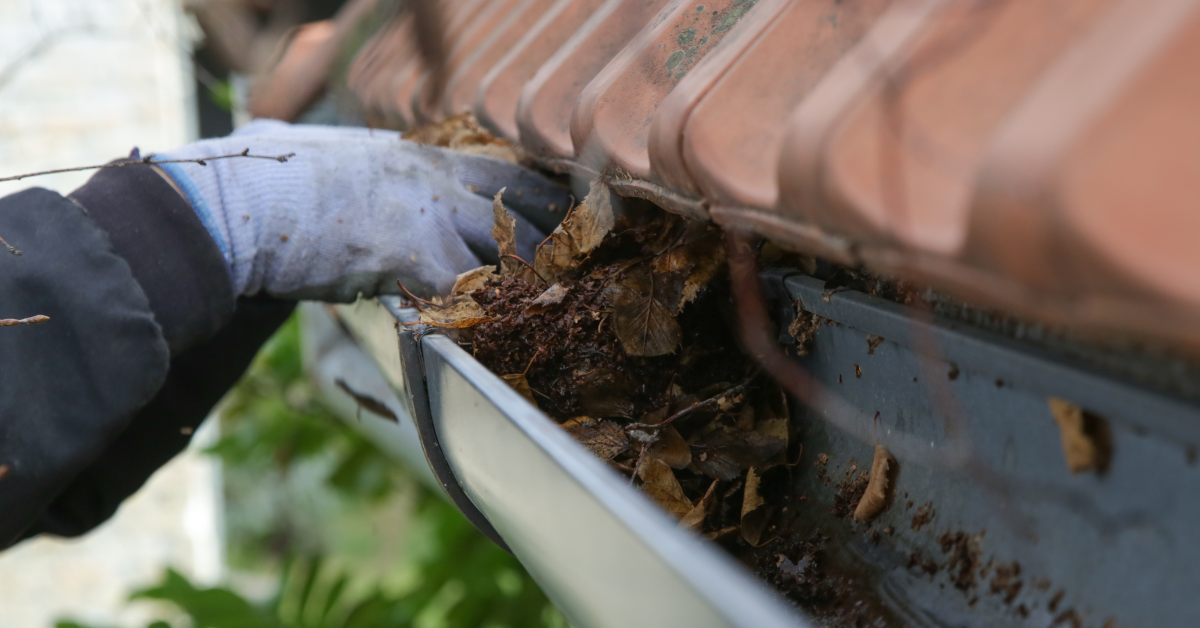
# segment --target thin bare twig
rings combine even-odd
[[[431,301],[420,298],[413,294],[398,280],[397,284],[407,297],[416,304],[422,304],[429,307],[437,307],[437,304]],[[415,308],[420,312],[420,306]]]
[[[37,315],[22,319],[0,319],[0,326],[15,326],[39,324],[50,321],[50,317],[43,315]]]
[[[722,399],[743,392],[758,376],[760,371],[756,370],[752,375],[743,382],[709,398],[692,404],[682,409],[658,423],[653,424],[639,423],[632,423],[625,426],[625,430],[635,430],[658,431],[678,420],[695,412],[718,403]]]
[[[566,214],[560,224],[566,223],[569,219],[575,208],[575,199],[573,195],[570,196],[571,201]],[[535,249],[535,257],[539,253],[541,248],[546,245],[546,243],[550,241],[553,236],[554,232],[551,232]]]
[[[154,160],[155,154],[151,154],[140,160],[134,161],[113,162],[104,164],[55,169],[5,177],[0,177],[0,182],[15,181],[27,178],[52,174],[67,172],[123,167],[131,165],[154,165],[168,163],[196,163],[202,166],[206,166],[208,161],[238,158],[267,159],[285,163],[296,153],[274,156],[250,154],[250,149],[246,148],[243,152],[204,158]]]
[[[516,260],[528,267],[544,284],[549,285],[546,279],[539,274],[533,265],[519,256],[511,254],[501,254],[500,257],[505,258],[511,258]]]
[[[23,253],[11,245],[0,236],[0,245],[3,245],[9,253],[15,255],[19,256]]]

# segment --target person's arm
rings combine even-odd
[[[192,431],[245,369],[258,347],[290,313],[294,297],[343,301],[399,291],[396,279],[429,292],[448,288],[455,275],[497,255],[490,242],[491,194],[507,184],[517,208],[535,221],[517,220],[526,255],[554,219],[547,206],[567,207],[567,193],[549,181],[512,164],[405,143],[392,133],[255,123],[244,134],[185,146],[170,157],[201,158],[252,148],[256,154],[297,153],[289,162],[236,159],[164,168],[170,179],[143,165],[103,170],[67,198],[45,190],[31,190],[0,199],[0,236],[22,250],[23,256],[0,254],[0,319],[46,314],[51,320],[40,325],[0,328],[0,513],[0,548],[41,532],[78,536],[102,522],[160,466],[185,447]]]

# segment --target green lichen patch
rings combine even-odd
[[[685,53],[681,50],[677,50],[668,57],[666,61],[666,68],[669,70],[673,70],[685,59]]]

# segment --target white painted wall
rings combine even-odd
[[[196,127],[191,85],[191,66],[183,51],[194,31],[179,9],[179,0],[0,0],[0,175],[101,162],[126,154],[136,144],[144,151],[170,149],[195,137]],[[0,185],[0,195],[35,185],[68,192],[88,178],[89,173],[71,173]]]
[[[170,149],[196,137],[190,61],[184,51],[194,32],[179,10],[179,0],[0,0],[0,176],[39,170],[104,162],[126,154],[135,144],[145,152]],[[57,618],[71,617],[99,626],[145,627],[153,608],[149,603],[127,604],[128,592],[157,581],[168,564],[201,582],[214,583],[223,575],[220,469],[214,461],[190,450],[165,467],[107,523],[81,540],[36,539],[0,554],[0,628],[49,628]],[[84,171],[0,184],[0,196],[35,185],[67,193],[91,176]]]

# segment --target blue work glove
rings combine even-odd
[[[545,177],[507,161],[413,143],[392,132],[359,128],[295,125],[260,119],[225,138],[196,142],[160,156],[164,159],[200,159],[242,152],[270,156],[295,153],[284,163],[268,159],[237,158],[195,163],[163,164],[163,169],[182,190],[226,259],[236,295],[266,294],[283,298],[349,302],[360,296],[398,293],[397,279],[411,290],[446,294],[453,286],[456,274],[499,259],[490,233],[493,223],[492,196],[503,187],[505,204],[516,217],[518,248],[524,258],[532,262],[534,248],[555,225],[570,201],[566,190]]]

